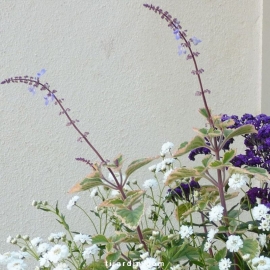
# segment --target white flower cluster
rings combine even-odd
[[[146,252],[140,255],[140,256],[143,261],[139,263],[140,270],[156,270],[159,265],[159,261],[156,259],[158,258],[150,257],[148,252]]]
[[[232,174],[230,178],[229,179],[228,185],[233,189],[235,190],[239,188],[240,188],[247,183],[248,183],[249,179],[247,176],[247,175],[236,173],[237,174]]]
[[[224,210],[223,206],[219,205],[217,205],[213,207],[209,213],[209,220],[212,221],[216,222],[221,220],[223,216],[223,212]]]
[[[191,226],[182,225],[180,228],[179,234],[181,235],[181,239],[188,238],[193,234],[193,230]]]
[[[207,240],[204,245],[204,251],[208,252],[208,251],[211,246],[215,236],[218,231],[218,229],[215,229],[211,228],[208,232],[207,236]]]
[[[260,223],[258,229],[265,231],[269,231],[270,229],[270,213],[269,215],[270,210],[268,207],[262,204],[259,204],[259,205],[253,208],[252,211],[252,215],[254,219],[260,221]]]
[[[29,236],[17,236],[15,239],[10,236],[7,238],[7,242],[10,243],[16,244],[17,241],[22,238],[26,242],[28,247],[32,251],[25,250],[28,252],[9,252],[2,255],[0,253],[0,265],[6,265],[8,270],[13,270],[17,269],[22,270],[26,269],[27,266],[23,259],[28,258],[30,253],[39,255],[39,265],[36,269],[43,268],[54,267],[49,269],[58,270],[70,270],[70,268],[66,261],[70,255],[70,251],[68,245],[65,244],[66,240],[66,234],[62,232],[57,233],[51,233],[48,238],[49,242],[44,242],[41,237],[37,237],[30,240]],[[88,235],[79,233],[73,237],[73,241],[80,249],[82,251],[82,255],[85,260],[89,259],[99,251],[99,247],[95,244],[92,245],[92,238]],[[64,243],[60,243],[61,240]]]

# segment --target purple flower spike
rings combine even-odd
[[[195,37],[191,37],[193,38],[191,39],[193,43],[195,46],[199,44],[201,41],[202,43],[202,41],[194,36]]]
[[[37,73],[37,76],[38,78],[43,75],[46,71],[45,69],[41,69],[41,71]]]

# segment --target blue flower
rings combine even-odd
[[[36,88],[32,86],[31,86],[27,88],[29,89],[27,90],[31,93],[33,94],[31,95],[35,95],[36,92]]]
[[[195,46],[199,44],[201,41],[202,43],[202,41],[194,36],[195,37],[191,37],[193,38],[191,39],[193,43]]]
[[[41,69],[41,71],[37,73],[37,77],[40,78],[40,76],[41,76],[47,71],[45,69]]]
[[[185,47],[184,47],[181,45],[179,45],[178,48],[178,54],[179,56],[183,54],[186,54],[186,51]]]

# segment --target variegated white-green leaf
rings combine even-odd
[[[141,204],[136,208],[131,210],[127,208],[119,209],[118,208],[115,212],[115,216],[118,217],[125,226],[132,230],[135,230],[137,227],[140,221],[143,214],[143,210],[144,208],[143,204]]]
[[[175,157],[181,156],[195,149],[200,147],[204,147],[208,148],[208,147],[205,142],[204,138],[200,136],[196,136],[187,144],[183,147],[179,148],[173,155]]]
[[[248,238],[247,238],[243,240],[243,247],[239,249],[239,253],[243,255],[248,254],[250,254],[250,259],[253,259],[254,257],[258,257],[260,253],[260,246],[258,241],[254,239]]]

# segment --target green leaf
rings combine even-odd
[[[175,180],[187,177],[200,177],[201,175],[202,174],[195,169],[193,168],[188,168],[182,167],[184,168],[178,168],[171,172],[166,181],[164,184],[165,185],[169,185],[175,181]]]
[[[126,175],[126,179],[134,172],[140,168],[141,167],[145,165],[158,158],[160,157],[158,156],[154,157],[152,157],[139,159],[132,162],[128,167],[125,173]]]
[[[230,175],[235,174],[233,173],[245,174],[254,176],[259,180],[268,180],[270,177],[270,176],[265,169],[261,168],[253,167],[247,167],[243,168],[235,167],[229,167],[228,171]]]
[[[252,258],[259,256],[260,252],[260,246],[258,241],[254,239],[248,238],[243,240],[243,248],[240,248],[239,251],[242,256],[246,254],[250,254],[250,259],[254,259]]]
[[[108,242],[107,238],[103,235],[96,235],[92,237],[92,244],[104,244],[108,243]]]
[[[186,212],[192,208],[194,206],[190,203],[188,202],[183,204],[182,204],[176,207],[175,211],[176,219],[179,221],[185,212]]]
[[[181,156],[195,149],[200,147],[204,147],[208,148],[208,147],[205,142],[204,138],[200,136],[196,136],[187,144],[183,147],[177,150],[173,155],[175,157]]]
[[[139,199],[145,192],[146,191],[140,190],[133,190],[128,192],[127,192],[125,201],[124,202],[124,206],[127,207],[133,206],[133,205],[137,203]]]
[[[218,262],[222,259],[226,257],[227,253],[227,251],[226,247],[221,249],[216,253],[215,258],[215,260]]]
[[[212,155],[207,155],[202,159],[202,163],[204,167],[208,167],[208,166],[212,159],[213,158]]]
[[[216,160],[212,162],[209,164],[209,167],[214,168],[219,168],[223,166],[223,164],[220,160]]]
[[[194,128],[192,129],[200,135],[200,136],[205,137],[207,136],[208,132],[209,131],[205,128],[197,129],[198,128]]]
[[[207,120],[209,117],[209,116],[206,109],[204,108],[200,108],[199,111],[199,113],[205,117]],[[210,112],[211,114],[211,109]]]
[[[101,261],[97,261],[93,262],[89,265],[82,270],[85,270],[107,270],[107,266],[106,268],[105,264],[103,260],[99,260]]]
[[[99,208],[106,207],[104,208],[116,207],[120,208],[124,208],[123,203],[125,202],[122,199],[118,198],[110,198],[112,199],[108,199],[102,202],[98,207]]]
[[[227,130],[229,129],[224,130],[224,133],[226,140],[227,141],[232,138],[237,136],[247,134],[254,133],[258,133],[254,126],[252,125],[244,125],[236,129],[232,130]],[[231,131],[233,132],[230,132]],[[223,143],[224,145],[224,142]]]
[[[99,171],[95,171],[89,175],[84,179],[80,182],[75,185],[70,189],[69,193],[79,192],[80,191],[84,191],[98,186],[105,185],[102,181],[100,176],[100,172]]]
[[[231,160],[236,154],[236,150],[234,149],[232,149],[228,151],[224,153],[224,154],[223,158],[222,163],[225,164]]]
[[[121,251],[119,249],[119,251],[112,253],[108,253],[106,256],[106,262],[109,264],[113,264],[113,262],[115,262],[119,259],[121,255]]]
[[[118,172],[121,170],[123,163],[123,158],[122,154],[119,154],[113,161],[111,164],[106,164],[106,167],[111,168],[115,171]]]
[[[220,137],[221,135],[221,131],[219,130],[213,130],[213,131],[208,133],[208,136],[213,138],[214,137]]]
[[[132,230],[135,230],[138,225],[143,214],[143,210],[144,208],[143,203],[136,208],[131,210],[127,208],[115,210],[115,214],[121,221],[125,226]]]
[[[234,234],[237,228],[238,222],[237,224],[236,219],[235,221],[234,219],[230,221],[229,224],[229,232],[230,234]]]

